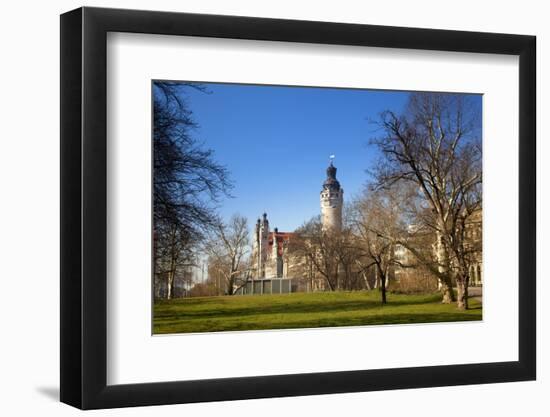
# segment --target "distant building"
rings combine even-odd
[[[245,294],[281,294],[295,292],[299,289],[291,276],[289,278],[289,269],[290,257],[288,253],[288,246],[294,234],[290,232],[279,232],[277,228],[271,231],[267,217],[267,213],[263,213],[262,218],[257,220],[255,227],[253,239],[253,247],[251,273],[245,284],[237,289],[236,294],[244,295]]]
[[[482,241],[482,210],[480,209],[472,213],[466,223],[465,238],[465,249],[470,252],[469,283],[470,286],[483,286]],[[419,265],[413,268],[407,268],[395,267],[395,281],[413,280],[417,283],[428,282],[433,282],[434,274],[425,266]],[[407,249],[399,245],[396,249],[395,254],[398,261],[405,265],[413,265],[417,262],[415,256]],[[431,238],[433,243],[430,250],[432,251],[434,258],[437,258],[440,243],[435,232]],[[414,226],[410,226],[411,231],[414,231]]]
[[[271,231],[267,213],[263,213],[262,217],[257,219],[253,237],[253,279],[295,278],[292,271],[303,267],[303,260],[296,259],[288,251],[295,233],[291,232],[282,232],[275,228]],[[326,171],[327,176],[322,185],[322,189],[320,193],[320,207],[323,230],[341,231],[342,225],[343,195],[344,191],[336,177],[337,169],[331,161]],[[319,290],[324,288],[324,281],[320,279],[308,285],[308,290],[315,289]],[[293,285],[297,288],[303,288],[302,283],[297,280]]]
[[[333,166],[332,159],[326,171],[327,177],[323,184],[320,194],[321,214],[322,225],[324,230],[330,230],[338,232],[342,230],[342,220],[343,198],[344,191],[339,182],[336,178],[337,168]]]
[[[258,219],[255,227],[253,247],[253,258],[255,266],[255,278],[288,278],[289,260],[287,253],[288,244],[293,234],[290,232],[279,232],[277,228],[271,231],[267,217],[267,213],[263,213],[262,219]]]
[[[246,287],[241,290],[240,294],[266,294],[302,291],[328,291],[327,279],[316,270],[315,260],[296,252],[292,242],[300,242],[294,232],[282,232],[277,228],[271,229],[266,212],[256,221],[253,238],[253,249],[251,271]],[[435,291],[438,286],[438,279],[429,268],[420,264],[414,255],[402,245],[396,245],[394,256],[402,266],[392,265],[387,274],[387,285],[392,288],[393,283],[398,283],[397,289],[408,291]],[[322,232],[340,233],[343,229],[343,199],[344,191],[336,176],[337,170],[332,161],[326,169],[326,176],[320,192],[320,208]],[[471,215],[466,224],[466,247],[471,252],[470,285],[475,286],[482,285],[482,213],[480,209]],[[376,288],[381,285],[378,270],[373,266],[361,269],[354,265],[353,273],[357,275],[355,288]],[[436,234],[428,233],[420,234],[416,243],[418,251],[423,252],[427,259],[438,254],[438,240]],[[413,235],[417,234],[418,228],[414,225],[409,225],[409,232]],[[337,273],[339,278],[345,274],[341,268]]]
[[[471,214],[466,226],[466,236],[468,249],[472,251],[472,259],[469,271],[470,285],[479,286],[483,284],[483,274],[482,251],[482,210],[480,209]]]

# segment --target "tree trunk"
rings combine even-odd
[[[441,233],[437,231],[437,254],[438,268],[439,272],[444,278],[439,277],[440,283],[440,290],[442,294],[442,303],[449,304],[455,301],[455,297],[452,286],[452,282],[450,277],[449,264],[449,258],[447,249],[443,241]]]
[[[457,278],[457,308],[461,310],[468,310],[468,286],[465,277],[462,276]]]
[[[176,259],[175,236],[175,228],[171,235],[171,247],[170,268],[167,277],[167,300],[171,299],[173,295],[173,284],[175,276],[176,264]]]
[[[233,288],[235,280],[235,276],[236,272],[232,267],[227,280],[225,295],[233,295]]]
[[[176,262],[175,259],[174,251],[172,249],[172,254],[170,262],[170,268],[167,275],[167,293],[166,297],[169,301],[172,298],[173,294],[173,285],[175,277]]]
[[[331,279],[327,276],[325,276],[325,280],[328,285],[330,291],[334,291],[335,289],[332,282],[331,283]]]
[[[380,287],[382,298],[382,304],[387,304],[386,291],[386,279],[385,275],[381,275],[381,283]]]
[[[449,304],[455,301],[455,295],[452,286],[452,284],[446,281],[440,280],[441,286],[440,290],[442,294],[442,303],[447,304]]]
[[[368,278],[367,272],[364,270],[363,269],[362,275],[365,285],[365,286],[367,290],[371,290],[371,287]]]
[[[172,297],[172,287],[174,276],[174,271],[172,270],[170,270],[167,275],[167,290],[166,297],[169,301]]]

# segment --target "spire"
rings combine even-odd
[[[329,166],[327,169],[327,178],[337,179],[336,178],[336,173],[337,169],[334,167],[333,162],[335,156],[334,154],[329,156]]]
[[[333,191],[337,191],[340,189],[340,185],[337,179],[336,178],[337,169],[333,164],[334,155],[331,155],[329,165],[326,170],[327,177],[324,183],[323,184],[323,189],[328,190],[326,189]]]
[[[331,159],[330,164],[326,171],[327,173],[327,179],[332,179],[336,180],[336,175],[337,169],[338,168],[334,167],[332,160]]]

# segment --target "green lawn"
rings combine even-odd
[[[156,302],[154,306],[153,334],[250,330],[302,328],[366,325],[438,322],[482,320],[482,305],[476,300],[470,300],[470,309],[466,311],[457,310],[455,304],[449,305],[440,304],[440,294],[414,295],[388,294],[388,305],[381,305],[379,291],[344,292],[300,293],[277,295],[261,295],[210,297],[199,297]]]

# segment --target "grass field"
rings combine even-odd
[[[381,305],[379,291],[344,292],[300,293],[273,295],[206,297],[189,298],[157,302],[154,306],[153,334],[250,330],[306,328],[365,325],[420,323],[482,320],[482,307],[479,301],[471,299],[469,311],[459,311],[454,304],[448,305],[440,304],[440,294],[416,295],[388,294],[388,305]]]

